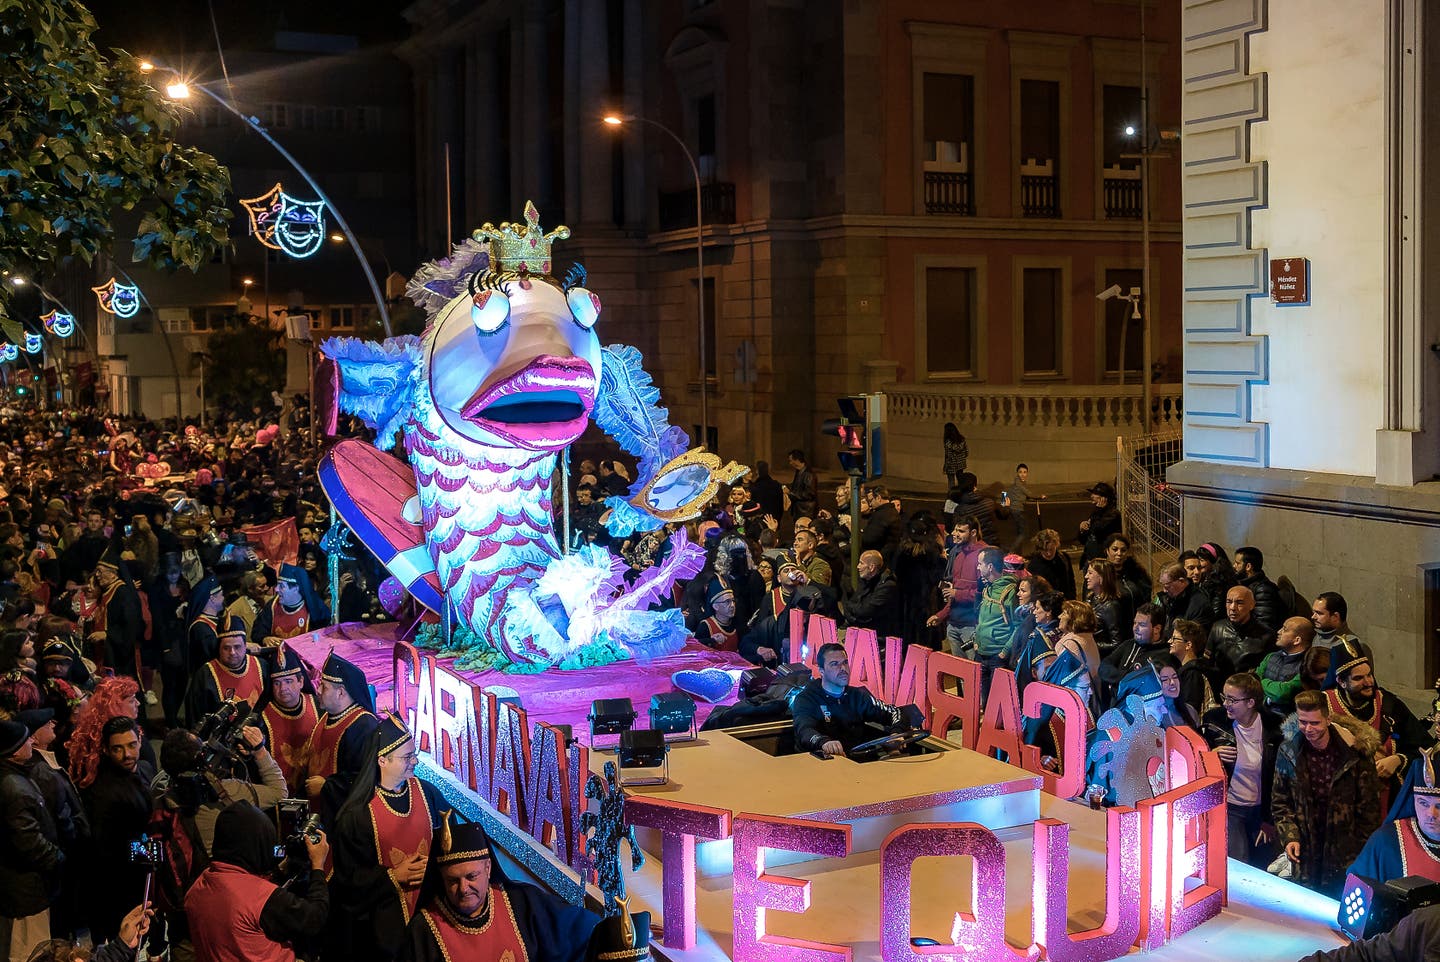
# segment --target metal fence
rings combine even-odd
[[[1183,458],[1182,435],[1176,432],[1116,438],[1116,452],[1119,505],[1125,530],[1132,538],[1134,555],[1153,575],[1162,567],[1175,561],[1183,548],[1182,516],[1180,495],[1165,484],[1165,470]]]

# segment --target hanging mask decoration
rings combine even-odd
[[[100,308],[105,311],[121,318],[130,318],[138,313],[140,306],[140,294],[138,287],[121,283],[112,277],[106,284],[92,289],[97,296]]]
[[[309,257],[318,251],[325,238],[324,201],[302,201],[281,193],[282,203],[274,230],[274,238],[283,252],[295,258]]]
[[[281,251],[297,259],[311,256],[319,250],[326,236],[323,201],[302,201],[285,193],[281,184],[277,183],[266,194],[240,201],[249,218],[251,233],[262,246]]]
[[[0,362],[12,362],[18,359],[19,351],[18,347],[14,344],[6,342],[0,345]]]
[[[39,354],[43,349],[43,336],[37,333],[27,332],[25,335],[25,341],[24,348],[27,354]]]
[[[69,337],[75,331],[75,322],[72,315],[56,309],[40,317],[46,329],[49,333],[62,338]]]

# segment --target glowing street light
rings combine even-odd
[[[1136,132],[1136,128],[1132,125],[1128,125],[1124,128],[1124,132],[1126,136],[1134,136]]]
[[[141,60],[138,64],[138,69],[143,73],[151,73],[155,68],[155,64],[148,60]]]
[[[697,443],[702,446],[708,444],[708,401],[707,352],[705,320],[705,296],[703,254],[703,216],[701,179],[695,158],[682,138],[671,129],[658,121],[632,114],[612,114],[602,116],[602,122],[612,128],[621,128],[627,123],[643,123],[657,128],[671,137],[679,146],[691,166],[695,189],[696,219],[697,291],[698,313],[700,424],[700,436]]]
[[[181,100],[190,98],[190,87],[185,81],[176,79],[166,85],[166,96],[173,100]]]

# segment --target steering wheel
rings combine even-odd
[[[882,754],[889,755],[896,754],[930,736],[929,731],[921,729],[912,729],[894,733],[864,742],[847,751],[847,755],[851,756],[871,754]]]

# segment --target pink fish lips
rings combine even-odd
[[[580,358],[541,355],[507,377],[484,385],[463,408],[462,417],[483,429],[520,447],[535,450],[554,450],[566,446],[583,432],[594,405],[597,384],[595,372],[589,363]]]

